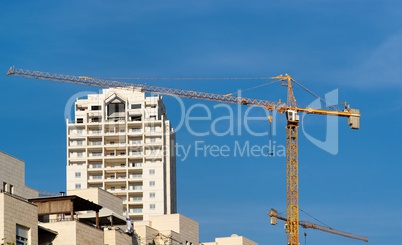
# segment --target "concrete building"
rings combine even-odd
[[[65,245],[109,244],[110,245],[132,245],[133,241],[132,236],[121,232],[120,236],[116,235],[115,226],[110,225],[114,215],[112,215],[104,219],[99,214],[102,206],[75,195],[50,197],[30,199],[29,201],[37,205],[38,212],[39,225],[45,229],[53,232],[56,236],[39,236],[39,240],[42,244]],[[95,213],[94,217],[80,217],[80,213],[86,213],[91,210]],[[114,225],[125,225],[125,219],[117,219]]]
[[[9,193],[5,192],[0,192],[0,244],[34,245],[38,244],[38,229],[37,212],[37,208],[34,204],[30,203],[23,199]]]
[[[258,244],[251,240],[245,237],[237,235],[238,234],[233,234],[229,237],[225,237],[217,238],[216,237],[215,242],[210,242],[200,243],[203,245],[258,245]]]
[[[134,227],[137,239],[137,244],[143,244],[162,245],[166,244],[175,245],[199,245],[199,223],[189,218],[179,214],[172,214],[170,215],[165,215],[151,216],[149,221],[138,222],[134,223]]]
[[[161,96],[148,96],[134,89],[132,91],[117,89],[105,89],[99,94],[90,94],[84,99],[77,99],[75,103],[75,117],[73,122],[67,122],[67,190],[94,188],[100,188],[112,193],[123,200],[123,211],[128,210],[131,219],[136,221],[147,220],[152,215],[159,215],[176,213],[176,185],[175,134],[166,115],[166,111]]]
[[[38,192],[26,186],[25,185],[25,163],[20,160],[0,151],[0,244],[14,243],[15,244],[25,244],[34,245],[38,244],[37,207],[22,197],[38,197]]]
[[[0,191],[9,193],[18,196],[26,198],[31,198],[38,197],[38,191],[28,187],[25,184],[25,164],[23,161],[16,158],[5,153],[0,151]]]

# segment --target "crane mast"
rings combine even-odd
[[[293,90],[292,82],[296,82],[288,75],[280,75],[272,78],[282,81],[282,85],[287,87],[287,104],[280,101],[274,102],[260,99],[237,97],[239,96],[217,94],[188,90],[168,88],[143,84],[135,84],[89,77],[87,76],[75,76],[36,71],[10,67],[6,75],[12,75],[47,80],[92,86],[147,92],[179,97],[219,102],[261,107],[268,111],[272,111],[276,110],[282,114],[285,113],[287,118],[286,135],[286,191],[287,217],[286,221],[288,245],[299,245],[299,223],[298,167],[298,131],[299,117],[298,112],[309,114],[325,115],[332,116],[347,117],[349,125],[353,129],[358,129],[360,126],[360,114],[359,110],[346,108],[342,111],[310,108],[301,108],[297,107],[296,101]]]

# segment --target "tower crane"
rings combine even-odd
[[[6,75],[11,75],[61,82],[109,88],[115,88],[160,94],[171,96],[227,103],[261,107],[268,111],[277,111],[282,114],[285,113],[287,118],[286,135],[286,215],[286,227],[288,245],[299,245],[299,232],[298,177],[298,135],[299,113],[323,115],[343,117],[347,117],[349,126],[353,129],[358,129],[360,126],[360,114],[359,110],[348,107],[341,111],[333,109],[325,109],[303,108],[297,106],[295,97],[293,91],[293,85],[296,81],[288,75],[281,75],[271,78],[281,81],[283,85],[287,87],[287,104],[280,101],[275,102],[266,100],[250,98],[244,98],[232,95],[226,95],[179,89],[161,87],[144,84],[135,84],[89,77],[87,76],[79,76],[58,74],[46,72],[28,70],[14,67],[10,67]]]
[[[336,235],[338,235],[367,242],[368,242],[368,238],[364,236],[357,235],[342,231],[336,230],[332,228],[312,223],[308,221],[299,220],[299,224],[300,226],[307,229],[310,228],[318,230]],[[271,217],[271,225],[276,225],[278,219],[282,220],[286,222],[288,222],[286,218],[279,215],[278,214],[277,210],[273,209],[271,209],[269,213],[267,215]]]

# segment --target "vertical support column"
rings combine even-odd
[[[287,140],[286,153],[286,189],[287,201],[287,214],[286,231],[288,234],[288,245],[299,245],[299,226],[298,187],[298,121],[288,121],[286,129]]]
[[[99,210],[96,210],[96,223],[95,221],[96,225],[96,228],[99,229],[100,228],[99,223]]]
[[[73,200],[70,200],[70,212],[71,220],[74,221],[75,220],[74,213],[74,204]]]

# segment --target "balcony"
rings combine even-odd
[[[141,204],[143,199],[142,197],[131,197],[128,202],[130,204]]]
[[[128,130],[128,134],[133,135],[141,135],[143,134],[143,130],[140,128],[131,128]]]
[[[141,109],[128,109],[128,115],[131,116],[142,116],[143,112],[143,110]]]
[[[90,112],[88,113],[88,117],[91,117],[102,118],[102,112],[100,111],[96,112]]]
[[[129,210],[130,214],[140,214],[144,211],[143,210],[142,208],[132,208],[130,209]]]
[[[131,192],[142,192],[143,186],[141,185],[137,185],[133,186],[129,186],[129,187],[128,191]]]
[[[142,178],[142,174],[132,174],[128,176],[130,177],[128,178],[133,179],[141,179]]]

